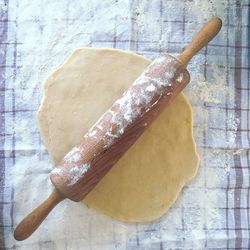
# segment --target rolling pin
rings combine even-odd
[[[146,69],[111,107],[100,118],[82,138],[80,143],[71,150],[63,159],[60,165],[53,169],[50,174],[50,178],[55,187],[50,196],[19,223],[14,232],[14,238],[17,240],[23,240],[27,238],[34,232],[49,213],[57,204],[66,198],[76,202],[81,201],[97,184],[121,157],[135,142],[158,115],[185,87],[188,83],[190,79],[186,66],[191,58],[214,37],[220,30],[223,22],[218,18],[211,18],[196,35],[191,42],[177,58],[167,54],[162,54],[149,65]]]

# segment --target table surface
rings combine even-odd
[[[0,169],[0,249],[250,249],[250,161],[249,146],[250,142],[249,35],[249,14],[250,6],[248,0],[208,0],[152,0],[130,0],[58,1],[38,0],[34,1],[20,0],[0,0]],[[216,15],[223,19],[223,28],[219,35],[194,58],[188,67],[191,75],[191,82],[185,92],[192,105],[194,113],[194,133],[201,160],[200,168],[197,177],[184,188],[177,202],[161,219],[153,223],[132,225],[116,221],[81,204],[73,205],[66,202],[46,220],[40,231],[25,242],[15,242],[12,236],[13,229],[19,220],[48,194],[51,188],[46,177],[51,165],[46,150],[41,141],[35,117],[42,95],[42,83],[51,71],[63,62],[76,47],[110,47],[133,51],[153,60],[161,52],[168,52],[175,55],[182,50],[195,32],[207,19]],[[38,174],[43,177],[36,182],[35,178]],[[42,186],[43,193],[37,195]]]

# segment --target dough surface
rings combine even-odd
[[[198,168],[199,160],[192,133],[192,113],[190,105],[184,95],[180,94],[160,115],[156,120],[110,171],[88,195],[84,200],[87,205],[105,213],[118,220],[133,222],[141,222],[150,221],[158,218],[166,212],[176,199],[184,184],[195,176]],[[75,50],[62,66],[49,76],[44,85],[44,96],[37,115],[42,138],[55,165],[59,164],[64,155],[74,146],[79,143],[80,139],[97,120],[128,87],[146,67],[150,61],[133,53],[112,49],[98,49],[85,48]]]

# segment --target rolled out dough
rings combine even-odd
[[[156,219],[166,212],[176,199],[184,184],[195,176],[199,161],[192,133],[192,110],[185,96],[181,93],[147,130],[84,200],[87,205],[103,212],[118,220],[133,222],[142,222]],[[60,160],[74,145],[78,144],[82,137],[97,120],[138,76],[151,61],[130,52],[112,49],[98,49],[84,48],[75,50],[62,66],[57,69],[46,81],[44,87],[44,96],[38,112],[38,121],[42,138],[55,165],[59,164]]]

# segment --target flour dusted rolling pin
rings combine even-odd
[[[222,23],[219,18],[213,18],[207,22],[194,38],[190,45],[179,55],[177,59],[167,54],[162,54],[148,66],[148,67],[110,108],[102,116],[83,137],[79,145],[75,147],[65,156],[60,165],[51,172],[50,178],[55,187],[54,191],[44,202],[25,218],[15,229],[14,236],[16,240],[23,240],[31,235],[56,205],[64,199],[68,198],[74,201],[81,201],[96,185],[129,148],[140,136],[144,131],[173,98],[180,93],[189,81],[189,74],[185,67],[190,59],[218,33],[221,27]]]

